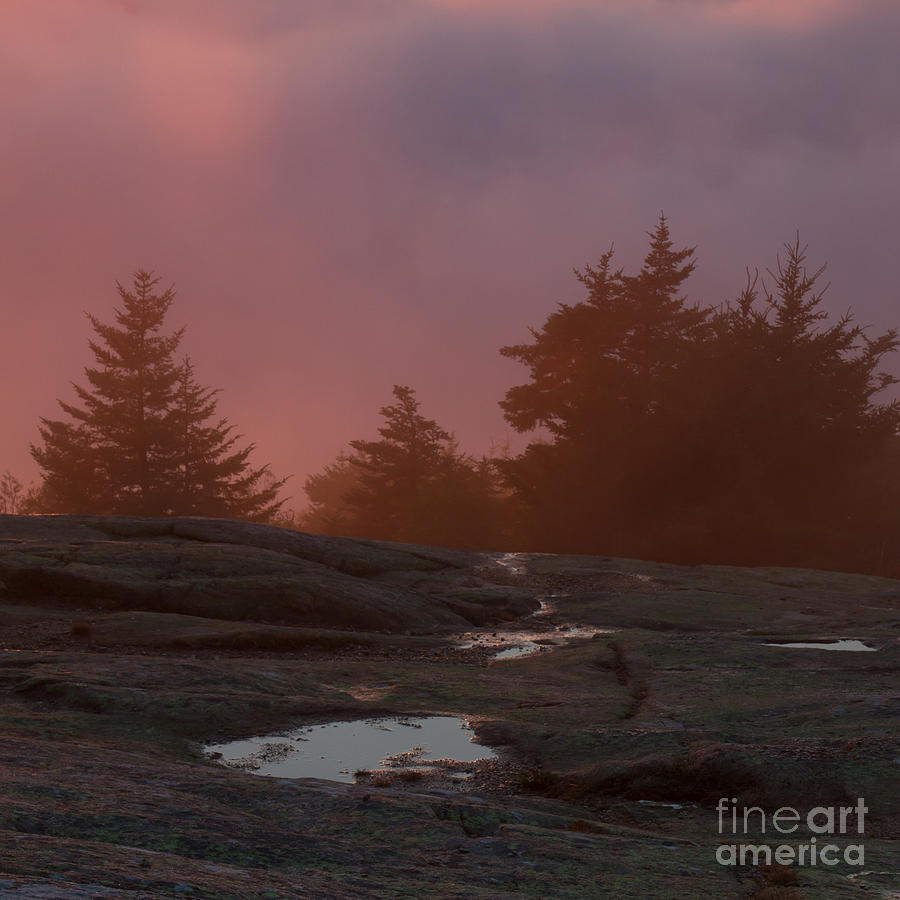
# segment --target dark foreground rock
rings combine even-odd
[[[0,898],[201,898],[215,900],[423,897],[446,900],[670,900],[857,900],[897,896],[900,828],[900,582],[852,575],[783,569],[687,568],[603,557],[519,556],[515,576],[487,554],[322,537],[221,520],[72,517],[0,518]],[[466,716],[499,757],[475,764],[464,783],[403,768],[361,775],[357,785],[300,778],[264,778],[219,764],[204,754],[203,745],[343,719],[429,714]],[[865,867],[720,865],[717,802],[722,796],[763,808],[854,805],[861,796],[869,808],[863,838],[837,836],[838,846],[865,840]],[[549,631],[573,622],[616,630],[529,657],[491,662],[483,651],[456,648],[447,631],[536,629],[536,599],[553,595],[553,611],[538,618]],[[768,644],[854,638],[874,649],[866,652],[790,649]],[[805,829],[787,837],[750,833],[750,843],[799,844],[814,836]]]
[[[0,517],[0,579],[8,602],[48,603],[111,609],[148,610],[232,620],[249,620],[322,628],[416,633],[454,630],[508,620],[535,608],[531,593],[493,587],[486,594],[476,579],[464,577],[481,557],[473,553],[318,536],[228,520],[188,518],[153,519],[78,516],[4,517]]]

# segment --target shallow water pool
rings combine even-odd
[[[770,646],[794,649],[809,649],[832,650],[858,652],[875,652],[877,648],[869,646],[859,640],[851,639],[843,639],[834,641],[822,642],[814,642],[766,643],[765,646]]]
[[[591,638],[597,635],[613,633],[619,629],[567,624],[550,631],[518,631],[472,632],[456,636],[457,646],[463,649],[475,647],[483,647],[491,650],[491,658],[499,660],[524,657],[551,650],[556,647],[563,646],[573,640]]]
[[[497,757],[493,750],[474,741],[474,734],[465,719],[448,716],[415,718],[387,718],[340,722],[304,727],[282,735],[265,736],[205,746],[205,753],[218,759],[225,764],[261,775],[293,778],[312,777],[353,783],[356,770],[407,767],[428,770],[436,760],[452,759],[462,763]]]

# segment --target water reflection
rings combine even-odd
[[[579,625],[562,625],[553,630],[543,631],[520,631],[468,632],[457,636],[457,646],[463,649],[482,647],[491,650],[491,658],[499,660],[525,657],[554,649],[577,639],[591,638],[596,635],[613,633],[618,629]]]
[[[878,649],[867,645],[859,640],[851,639],[843,639],[841,640],[814,642],[766,643],[765,646],[770,646],[795,649],[813,649],[847,651],[857,652],[866,651],[874,652]]]
[[[436,760],[450,759],[465,762],[496,757],[496,752],[475,742],[473,732],[464,719],[450,716],[357,720],[304,727],[283,735],[265,736],[204,747],[207,756],[219,759],[225,764],[261,775],[293,778],[310,777],[352,782],[356,771],[384,768],[411,767],[428,770]]]

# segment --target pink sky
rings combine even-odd
[[[464,450],[479,453],[510,436],[496,403],[525,373],[496,350],[521,340],[561,301],[581,297],[572,273],[615,242],[621,265],[637,264],[660,208],[667,212],[676,242],[698,245],[699,269],[689,284],[690,298],[716,304],[738,293],[746,266],[773,266],[776,251],[799,228],[813,264],[829,262],[830,306],[880,330],[900,323],[895,273],[900,226],[896,192],[900,177],[900,6],[888,0],[680,0],[596,3],[423,0],[267,0],[0,0],[0,171],[3,328],[1,466],[27,481],[38,475],[28,453],[40,415],[53,417],[90,360],[85,310],[109,320],[115,301],[114,283],[140,267],[153,268],[179,292],[170,324],[188,326],[184,345],[202,382],[221,388],[220,408],[257,447],[256,461],[294,476],[290,506],[303,506],[302,477],[329,462],[351,439],[372,436],[394,382],[415,387],[425,412],[456,433]]]

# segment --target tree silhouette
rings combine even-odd
[[[309,475],[304,482],[304,489],[310,503],[309,509],[300,517],[299,524],[302,530],[317,533],[336,535],[355,536],[355,518],[347,499],[352,490],[359,485],[361,470],[345,452],[341,452],[333,462],[325,466],[322,472]]]
[[[71,421],[41,418],[41,446],[32,445],[31,453],[42,469],[41,505],[56,512],[141,515],[194,514],[265,517],[278,510],[275,495],[283,482],[275,482],[257,491],[256,486],[269,470],[250,468],[247,458],[253,447],[234,452],[228,422],[206,423],[215,413],[215,392],[197,386],[189,361],[180,367],[174,359],[185,329],[165,335],[163,325],[175,296],[173,288],[157,293],[158,278],[144,270],[137,271],[130,290],[116,283],[122,307],[115,309],[115,324],[106,324],[88,314],[95,337],[88,342],[97,365],[84,369],[88,387],[73,386],[80,405],[58,401]]]
[[[895,329],[871,338],[848,312],[830,325],[822,305],[827,286],[819,286],[824,266],[810,273],[805,267],[806,249],[796,237],[769,274],[771,289],[753,275],[736,303],[717,314],[715,352],[707,361],[705,427],[707,457],[715,462],[715,473],[707,471],[707,504],[720,524],[737,505],[742,511],[739,524],[732,519],[732,539],[739,539],[746,555],[730,554],[737,562],[754,559],[785,560],[787,552],[803,556],[808,565],[871,566],[847,555],[859,536],[875,544],[871,526],[879,518],[875,496],[866,481],[893,442],[900,423],[900,410],[895,402],[880,404],[875,398],[897,379],[878,370],[883,358],[899,346]],[[881,477],[880,493],[886,498],[888,482]],[[860,506],[861,495],[868,494],[872,502]]]
[[[501,463],[502,471],[530,514],[531,529],[524,534],[525,542],[542,548],[608,552],[634,550],[637,537],[648,535],[647,508],[658,507],[661,476],[659,452],[674,409],[683,395],[685,377],[696,346],[710,337],[709,312],[687,304],[679,291],[693,270],[694,248],[673,249],[667,219],[661,214],[640,272],[632,277],[612,268],[613,250],[604,253],[597,266],[574,272],[587,291],[587,300],[574,305],[559,304],[540,329],[531,329],[532,343],[505,347],[500,352],[529,366],[530,382],[509,389],[501,405],[508,421],[520,432],[544,426],[553,440],[533,442],[520,457]]]
[[[385,423],[378,429],[380,440],[351,440],[351,453],[343,453],[321,473],[308,478],[305,485],[312,509],[301,521],[302,526],[327,533],[388,540],[461,547],[486,547],[499,535],[501,502],[497,492],[497,476],[490,461],[477,461],[460,453],[450,433],[420,413],[420,405],[411,387],[393,386],[395,402],[380,409]]]
[[[608,427],[607,416],[626,417],[635,422],[659,412],[672,370],[680,364],[690,344],[701,334],[709,312],[688,306],[677,293],[694,268],[692,247],[673,251],[667,220],[662,214],[654,232],[650,233],[650,248],[640,272],[633,277],[611,268],[613,250],[603,254],[598,265],[574,273],[588,292],[587,301],[572,306],[562,303],[539,330],[531,329],[533,343],[501,348],[501,354],[524,363],[531,371],[531,382],[509,390],[501,405],[509,422],[521,432],[544,424],[556,438],[594,441],[605,438]]]
[[[769,563],[869,569],[884,562],[885,530],[900,528],[898,517],[887,508],[900,493],[900,479],[883,477],[900,455],[900,411],[896,403],[878,404],[877,395],[897,380],[878,370],[883,358],[899,346],[895,330],[872,338],[848,314],[829,324],[819,281],[823,270],[806,271],[806,250],[796,238],[769,276],[770,290],[753,275],[736,302],[717,309],[689,306],[679,292],[693,268],[693,249],[674,250],[665,218],[661,217],[640,273],[632,276],[611,268],[612,250],[597,265],[575,273],[589,294],[583,303],[559,306],[527,344],[503,348],[500,352],[529,366],[531,380],[510,390],[501,404],[510,423],[521,432],[544,426],[549,437],[532,442],[519,457],[498,463],[524,512],[522,538],[525,547],[695,562]]]
[[[170,506],[174,514],[215,516],[264,521],[270,521],[284,503],[276,498],[286,480],[266,479],[270,467],[251,468],[249,458],[256,445],[250,444],[241,449],[234,449],[241,436],[233,434],[234,428],[226,418],[216,418],[218,390],[201,386],[195,381],[193,364],[188,356],[180,367],[172,408],[172,423],[177,439],[174,461],[177,465]]]
[[[163,515],[167,510],[171,468],[172,445],[171,409],[179,371],[172,358],[183,336],[183,328],[168,336],[160,333],[175,294],[172,287],[159,294],[153,292],[159,280],[143,269],[135,273],[131,291],[116,283],[122,307],[115,311],[116,325],[105,324],[88,314],[96,338],[88,342],[98,366],[84,369],[90,388],[73,385],[81,406],[58,401],[74,422],[41,419],[40,433],[45,446],[32,448],[32,454],[41,467],[46,487],[60,512],[114,512],[147,515]]]
[[[377,429],[382,438],[377,441],[356,440],[349,442],[355,453],[350,460],[360,469],[359,483],[346,498],[353,511],[357,529],[368,530],[377,528],[387,540],[402,540],[412,534],[421,534],[429,515],[424,488],[436,478],[446,476],[454,455],[451,436],[435,422],[421,415],[414,391],[408,387],[394,385],[393,392],[396,402],[379,410],[386,423]]]

